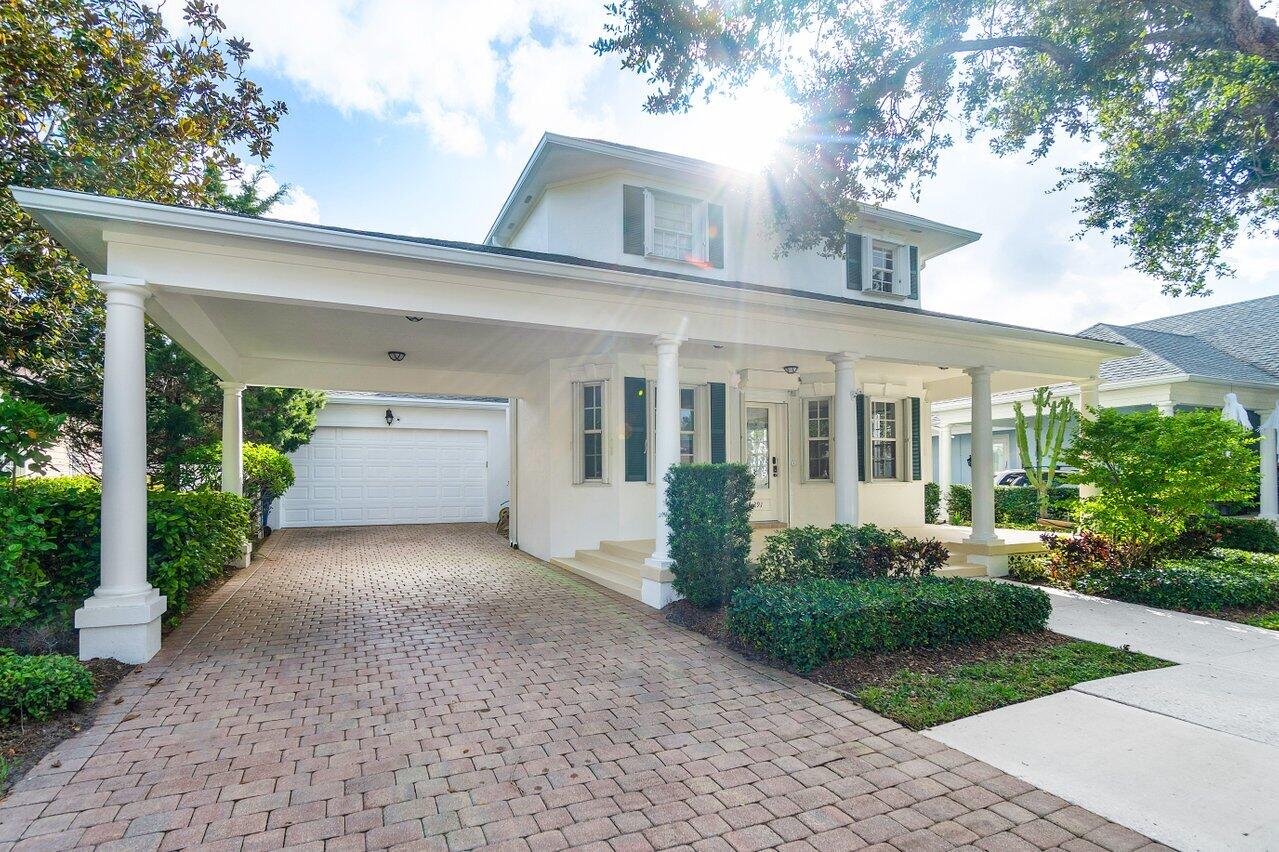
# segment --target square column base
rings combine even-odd
[[[1009,560],[1007,554],[965,554],[964,559],[969,564],[985,567],[987,577],[1003,577],[1009,574]],[[1002,543],[996,540],[992,543]]]
[[[230,567],[241,569],[249,567],[251,560],[253,547],[251,542],[245,541],[243,544],[241,553],[232,558],[229,563]]]
[[[678,600],[682,599],[682,595],[675,591],[673,583],[665,582],[644,578],[641,582],[641,601],[645,604],[658,610]]]
[[[75,611],[75,625],[79,632],[79,659],[107,658],[133,664],[145,663],[159,652],[161,645],[161,617],[167,609],[167,600],[152,587],[144,591],[129,595],[103,596],[96,594],[85,601],[84,606]]]

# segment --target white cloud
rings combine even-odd
[[[319,224],[321,220],[318,202],[301,187],[293,184],[289,184],[285,195],[264,217],[297,222]],[[280,189],[280,184],[273,174],[258,167],[253,167],[246,176],[249,180],[257,176],[259,195],[268,196]],[[229,181],[231,190],[237,190],[244,181],[237,179]]]

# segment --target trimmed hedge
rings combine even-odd
[[[1212,556],[1164,561],[1156,566],[1101,569],[1086,572],[1070,584],[1076,591],[1166,609],[1213,612],[1227,607],[1250,607],[1279,605],[1279,556],[1251,553],[1235,550],[1215,550]]]
[[[1208,523],[1208,530],[1216,539],[1219,547],[1260,553],[1279,554],[1279,527],[1267,520],[1259,518],[1220,517]]]
[[[1023,633],[1044,630],[1051,608],[1048,596],[1038,589],[959,578],[930,577],[915,579],[886,578],[851,582],[825,579],[810,580],[792,585],[758,584],[735,593],[726,618],[726,629],[751,647],[802,672],[857,654],[984,641],[1012,633]]]
[[[91,674],[88,669],[73,657],[59,654],[37,655],[19,655],[9,649],[0,648],[0,721],[13,722],[25,719],[40,721],[79,702],[92,700],[95,696]]]
[[[674,465],[667,474],[667,511],[671,530],[670,551],[675,590],[699,608],[716,607],[731,597],[734,591],[748,582],[751,529],[749,519],[754,493],[754,478],[744,464],[719,464]]]
[[[0,551],[0,627],[11,628],[32,624],[63,623],[69,628],[71,613],[92,593],[100,578],[100,483],[87,477],[20,479],[16,485],[0,486],[0,520],[8,534]],[[148,497],[148,577],[168,601],[168,614],[182,613],[193,590],[217,576],[238,555],[249,530],[249,501],[223,492],[180,492],[150,491]]]
[[[1034,488],[1021,486],[995,486],[995,524],[1028,527],[1035,526],[1039,516],[1037,494]],[[1070,485],[1053,486],[1049,494],[1048,518],[1068,520],[1073,518],[1079,502],[1078,486]],[[966,485],[952,484],[948,492],[949,523],[957,525],[967,525],[971,523],[971,487]]]
[[[890,576],[930,575],[946,564],[950,552],[933,538],[924,540],[908,537],[896,529],[887,530],[872,524],[854,525],[836,524],[826,528],[811,526],[786,528],[767,537],[763,551],[758,558],[757,577],[761,582],[798,582],[814,578],[859,579]]]

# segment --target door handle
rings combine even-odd
[[[778,477],[779,473],[778,463],[776,455],[771,457],[772,473],[772,477]]]

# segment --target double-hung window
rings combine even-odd
[[[709,404],[705,385],[680,385],[678,399],[678,438],[679,460],[681,464],[703,463],[709,461]],[[647,391],[648,397],[651,401],[649,411],[650,423],[655,426],[648,431],[649,482],[654,481],[655,433],[657,420],[656,409],[656,383],[649,381]]]
[[[706,262],[708,257],[707,204],[697,199],[646,189],[646,255],[689,263],[701,264]]]
[[[680,425],[679,448],[681,464],[693,464],[696,459],[697,420],[696,389],[689,387],[680,387],[680,406],[679,417]]]
[[[813,398],[805,401],[805,451],[806,479],[820,481],[831,479],[831,398]]]
[[[870,404],[871,411],[870,422],[871,475],[873,480],[894,480],[899,478],[900,468],[900,429],[899,418],[900,402],[893,400],[872,400]]]
[[[899,247],[891,243],[876,239],[872,241],[871,248],[870,280],[869,284],[871,290],[884,293],[893,293],[896,270],[896,257]]]
[[[607,384],[604,380],[574,383],[574,461],[575,469],[574,482],[578,484],[607,484],[607,473],[606,422],[607,418],[606,395]]]

